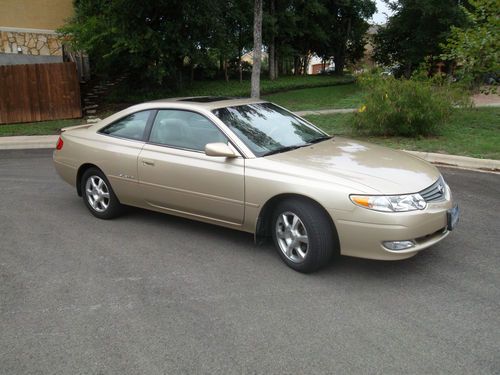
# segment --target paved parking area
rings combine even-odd
[[[49,150],[0,151],[0,374],[71,374],[276,373],[315,374],[319,373],[388,374],[500,374],[500,175],[446,169],[442,170],[461,206],[462,216],[458,229],[442,243],[409,260],[394,262],[369,261],[344,257],[319,273],[308,275],[297,274],[283,264],[271,245],[254,246],[252,235],[136,209],[113,221],[101,221],[90,215],[72,188],[59,179],[52,166]]]

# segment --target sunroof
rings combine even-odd
[[[181,99],[178,101],[192,102],[207,103],[219,101],[233,99],[229,97],[217,96],[207,96],[205,97],[197,97],[191,98]]]

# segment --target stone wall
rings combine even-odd
[[[57,34],[25,32],[3,31],[0,30],[0,53],[13,53],[17,55],[19,46],[21,48],[22,54],[31,55],[58,56],[62,56],[62,51],[61,40]]]

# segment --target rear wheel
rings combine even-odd
[[[277,206],[274,212],[272,223],[272,232],[274,242],[279,254],[285,263],[292,268],[297,271],[306,273],[314,271],[328,264],[334,253],[336,243],[335,238],[336,238],[327,215],[322,208],[311,202],[299,199],[290,199],[280,202]]]
[[[102,219],[110,219],[120,215],[122,206],[113,191],[109,182],[103,173],[98,168],[90,168],[82,175],[81,186],[82,196],[85,204],[91,213],[95,216]]]

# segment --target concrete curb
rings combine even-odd
[[[500,172],[500,160],[486,159],[481,159],[469,157],[434,153],[402,150],[408,153],[435,164],[452,167],[493,172]]]
[[[55,148],[56,143],[59,136],[57,135],[45,135],[43,136],[20,136],[4,137],[0,137],[0,150],[19,149],[32,149]]]

